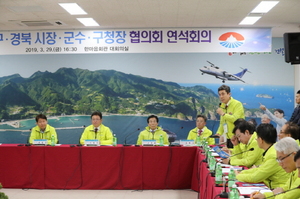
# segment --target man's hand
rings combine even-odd
[[[231,154],[231,150],[226,147],[223,147],[221,150],[229,154],[230,156]]]
[[[265,106],[261,104],[260,107],[260,109],[266,111],[266,107]]]
[[[281,188],[277,188],[272,191],[274,192],[272,193],[277,194],[285,191]]]
[[[239,144],[240,143],[238,139],[234,134],[231,139],[232,144],[235,146]]]
[[[228,158],[224,159],[222,159],[222,163],[224,164],[228,164],[230,159]]]
[[[250,199],[263,199],[266,197],[264,195],[256,191],[252,193],[251,193],[250,197],[252,198]]]
[[[224,113],[222,108],[219,108],[215,111],[221,116],[224,114]]]

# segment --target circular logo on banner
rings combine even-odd
[[[222,34],[219,38],[220,44],[225,47],[228,48],[236,48],[244,44],[245,38],[244,40],[244,36],[238,33],[234,32],[229,32]]]

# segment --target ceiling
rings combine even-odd
[[[231,28],[268,27],[272,28],[273,37],[282,37],[283,33],[288,32],[300,32],[300,0],[281,0],[270,12],[266,14],[253,26],[238,26],[241,21],[261,0],[72,0],[0,0],[0,31],[21,30],[44,30],[49,29],[53,30],[66,29],[100,29],[133,28],[174,28],[185,27],[189,28],[196,27],[221,27]],[[58,3],[78,3],[89,15],[79,15],[73,16],[67,13]],[[84,27],[75,17],[93,17],[100,25],[100,27]],[[41,23],[26,23],[26,21],[38,21]]]

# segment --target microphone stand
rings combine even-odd
[[[126,143],[127,138],[131,135],[135,133],[135,132],[140,130],[140,128],[138,128],[138,129],[129,134],[125,137],[123,146],[131,146],[131,145]]]
[[[249,149],[236,154],[232,155],[227,158],[230,158],[236,156],[249,151],[253,151],[254,149],[255,148],[251,148]]]
[[[300,187],[300,185],[292,189],[290,189],[286,191],[280,192],[271,196],[265,197],[263,198],[265,199],[277,196],[278,195],[283,194],[290,191],[297,189],[299,189]]]

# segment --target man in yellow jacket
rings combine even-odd
[[[160,136],[162,136],[164,141],[164,145],[169,145],[169,143],[168,136],[166,132],[162,130],[162,128],[158,126],[158,124],[159,120],[157,116],[153,115],[150,115],[147,119],[148,126],[144,128],[146,129],[142,131],[141,131],[138,137],[137,144],[138,145],[142,145],[142,141],[145,140],[156,140],[157,143],[159,143]]]
[[[35,117],[36,122],[37,126],[33,128],[32,129],[29,140],[29,143],[32,144],[35,139],[47,139],[48,144],[50,145],[51,143],[51,138],[53,134],[55,141],[56,144],[58,142],[57,135],[55,128],[51,126],[47,123],[47,117],[43,114],[40,114]]]
[[[258,146],[264,150],[262,157],[262,163],[258,167],[245,170],[239,173],[236,177],[238,181],[253,183],[257,183],[262,182],[271,189],[274,189],[278,187],[282,187],[288,179],[289,175],[280,166],[276,160],[276,151],[274,147],[277,137],[277,132],[273,125],[269,124],[261,124],[256,128]]]
[[[242,103],[232,98],[231,95],[230,87],[226,85],[221,85],[218,89],[219,98],[221,102],[218,109],[216,111],[220,116],[220,122],[219,127],[215,135],[222,136],[224,133],[227,139],[227,146],[228,148],[232,148],[233,146],[229,139],[231,139],[233,135],[234,123],[237,119],[241,118],[245,119],[244,113],[244,109]],[[222,137],[221,139],[220,138],[221,142],[223,141]]]
[[[235,127],[233,131],[236,139],[231,139],[232,144],[233,142],[234,147],[231,151],[231,153],[232,157],[225,159],[222,160],[223,163],[227,164],[245,166],[249,168],[253,166],[254,165],[260,165],[262,158],[261,158],[264,151],[259,147],[257,142],[256,140],[257,136],[253,125],[244,120],[243,120]],[[249,150],[252,149],[253,147],[253,150]]]
[[[90,140],[90,139],[94,140],[95,139],[99,140],[101,146],[102,145],[112,145],[113,140],[113,136],[111,131],[110,128],[102,124],[102,113],[97,111],[95,112],[93,112],[91,116],[92,123],[93,124],[87,127],[86,127],[80,139],[80,144],[84,145],[85,140]]]
[[[194,140],[196,143],[196,139],[198,135],[200,136],[201,140],[206,139],[208,143],[208,145],[214,145],[215,143],[215,142],[214,138],[210,138],[208,137],[212,135],[212,131],[207,128],[206,125],[207,117],[203,115],[198,115],[196,121],[196,128],[195,128],[191,130],[190,131],[187,138],[189,140]]]
[[[267,192],[263,194],[259,193],[252,193],[251,196],[254,199],[263,199],[267,197],[269,197],[273,199],[296,199],[300,198],[300,189],[296,189],[285,193],[283,192],[290,190],[299,186],[300,184],[300,180],[298,170],[294,161],[296,161],[297,165],[300,166],[298,161],[300,157],[299,150],[299,146],[293,138],[287,137],[280,140],[275,144],[275,148],[277,155],[277,160],[280,166],[288,173],[289,173],[289,177],[285,184],[282,186],[273,190],[272,192]],[[298,154],[297,156],[295,155]]]

